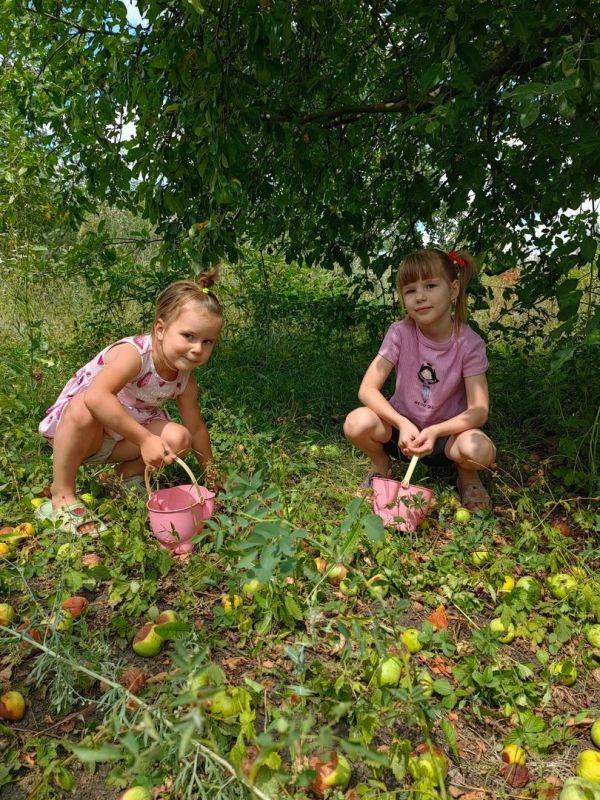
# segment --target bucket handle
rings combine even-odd
[[[197,480],[191,470],[185,462],[177,456],[175,456],[175,460],[184,470],[190,478],[197,491],[198,501],[202,504],[206,501],[199,489],[199,486]],[[144,475],[145,485],[149,498],[151,497],[152,493],[149,480],[150,466],[146,464]]]

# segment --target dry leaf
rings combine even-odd
[[[440,604],[435,611],[430,614],[427,619],[433,626],[437,630],[442,630],[447,629],[448,625],[448,619],[444,605]]]

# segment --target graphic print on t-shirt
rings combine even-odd
[[[431,391],[430,387],[439,382],[433,366],[428,362],[424,362],[420,367],[418,373],[418,377],[422,385],[421,392],[424,403],[427,403]]]

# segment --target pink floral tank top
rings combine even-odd
[[[128,343],[136,347],[141,357],[141,367],[139,373],[117,395],[120,402],[139,423],[145,425],[153,419],[170,419],[169,415],[161,407],[165,401],[181,395],[185,389],[190,376],[189,372],[179,371],[175,379],[170,382],[161,377],[156,370],[152,356],[152,339],[150,333],[124,338],[106,347],[88,363],[77,371],[64,387],[55,403],[46,411],[46,415],[39,425],[39,432],[47,438],[54,438],[58,423],[71,398],[87,389],[95,376],[101,371],[105,363],[105,357],[109,350],[117,344]],[[112,431],[107,431],[116,440],[121,440],[122,436]]]

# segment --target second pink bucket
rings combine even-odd
[[[192,483],[151,491],[147,469],[145,477],[149,498],[146,505],[148,510],[150,528],[161,546],[177,555],[193,551],[191,539],[202,531],[206,520],[213,515],[215,494],[205,487],[198,484],[193,474],[183,461],[177,457],[177,461],[191,477]]]
[[[419,524],[425,517],[433,500],[434,494],[432,490],[424,487],[412,485],[404,486],[401,482],[388,478],[374,477],[372,482],[373,494],[373,510],[382,520],[386,527],[394,527],[403,532],[415,531]]]

